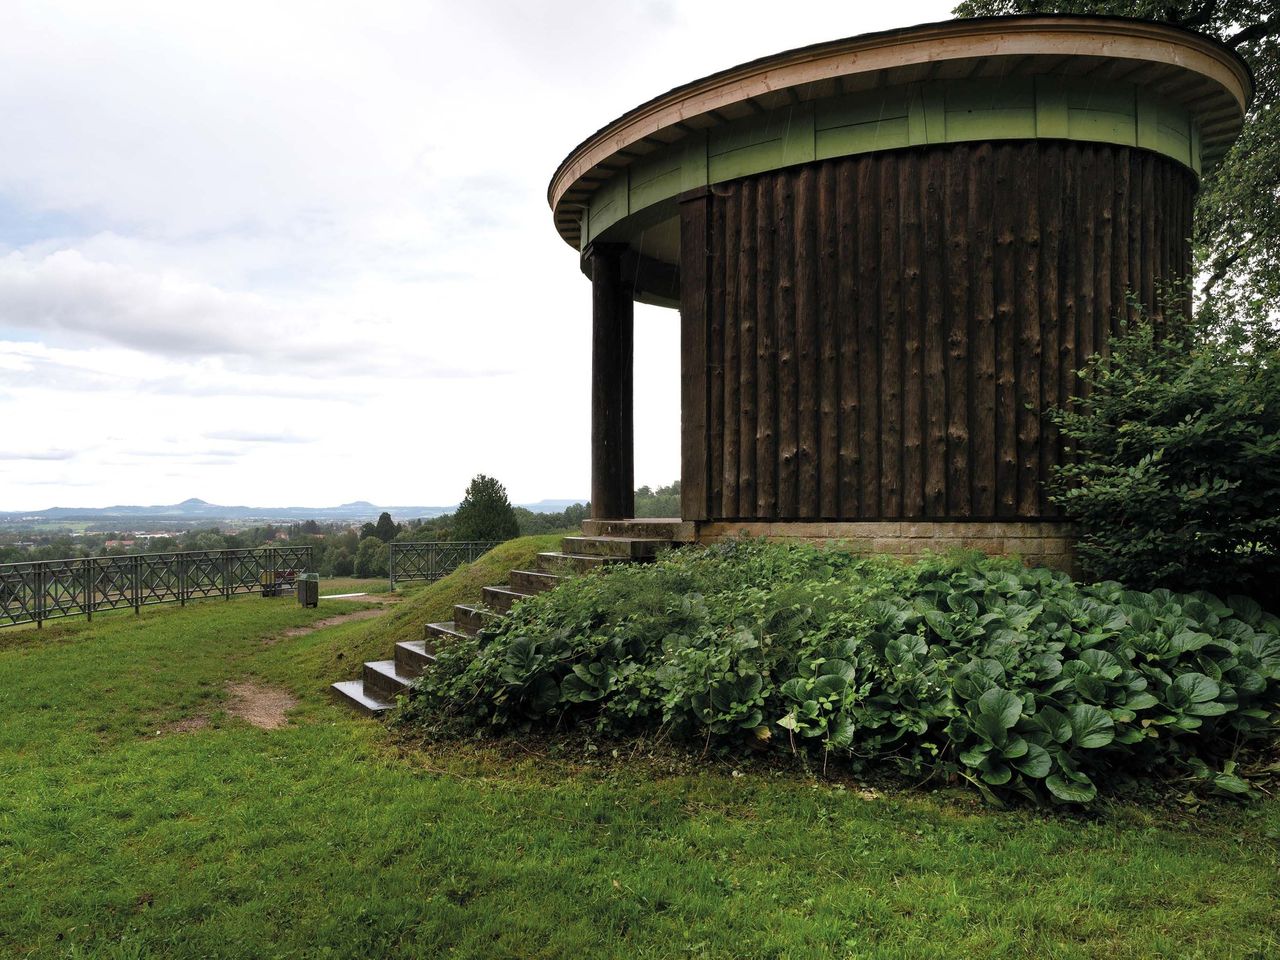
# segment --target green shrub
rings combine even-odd
[[[519,536],[518,522],[504,486],[496,479],[479,473],[471,481],[457,510],[453,516],[452,528],[452,539],[466,541],[508,540]]]
[[[1164,337],[1157,337],[1150,325],[1140,325],[1112,341],[1111,357],[1095,359],[1081,375],[1091,391],[1074,411],[1058,410],[1053,417],[1075,455],[1073,462],[1058,469],[1056,499],[1078,528],[1077,557],[1091,574],[1144,588],[1203,589],[1247,593],[1276,606],[1275,584],[1280,576],[1280,356],[1219,342],[1195,342],[1175,317]]]
[[[735,746],[746,741],[842,759],[855,766],[885,762],[916,778],[940,772],[964,776],[987,795],[1088,802],[1098,784],[1142,775],[1195,776],[1231,793],[1249,790],[1234,768],[1239,750],[1273,735],[1280,716],[1280,621],[1244,598],[1128,591],[1114,582],[1080,587],[1061,574],[980,557],[934,558],[912,566],[812,548],[743,542],[678,552],[651,566],[613,568],[525,602],[496,628],[441,652],[439,665],[421,680],[406,716],[450,734],[514,731],[536,724],[582,724],[619,737],[663,727],[677,736]]]

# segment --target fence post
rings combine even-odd
[[[180,606],[185,608],[187,588],[187,555],[183,552],[177,553],[178,563],[178,590]]]
[[[396,584],[396,572],[395,568],[396,552],[396,544],[393,542],[389,544],[389,569],[390,591],[394,593]]]
[[[33,570],[33,596],[35,617],[38,629],[42,629],[44,616],[44,584],[43,563],[37,562]]]
[[[230,571],[230,551],[222,551],[221,555],[222,577],[222,588],[224,600],[229,600],[231,596]]]
[[[87,558],[82,561],[83,600],[82,608],[88,622],[92,622],[92,617],[95,607],[96,581],[93,558]]]
[[[141,557],[135,556],[132,561],[133,571],[133,604],[135,615],[140,615],[141,597]]]

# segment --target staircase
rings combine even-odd
[[[397,696],[407,691],[412,682],[435,662],[436,645],[474,635],[487,623],[505,614],[520,600],[553,588],[568,576],[610,564],[649,562],[663,551],[693,538],[693,525],[676,520],[650,519],[642,520],[584,521],[582,535],[562,538],[561,551],[538,553],[535,570],[511,570],[506,584],[483,587],[480,605],[454,605],[453,621],[425,624],[423,640],[397,642],[392,659],[364,663],[361,678],[332,684],[331,689],[339,701],[368,716],[379,716],[393,707]]]

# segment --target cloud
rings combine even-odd
[[[225,440],[249,443],[269,443],[302,444],[315,442],[316,437],[300,436],[289,432],[281,431],[227,430],[218,432],[207,433],[203,436],[209,439]]]
[[[73,459],[77,455],[76,451],[54,449],[43,451],[8,451],[0,450],[0,460],[7,461],[61,461]]]

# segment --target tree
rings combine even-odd
[[[1252,68],[1256,91],[1242,133],[1220,165],[1204,177],[1195,205],[1194,248],[1200,280],[1195,291],[1200,322],[1209,329],[1265,348],[1275,343],[1280,289],[1280,14],[1273,0],[1002,0],[965,0],[952,11],[959,17],[1036,13],[1063,13],[1121,15],[1163,21],[1213,36],[1237,52]]]
[[[466,541],[491,540],[504,540],[516,537],[519,531],[517,518],[503,485],[495,479],[479,473],[473,478],[453,519],[453,535],[455,539]]]
[[[381,513],[375,526],[373,535],[384,543],[388,543],[395,539],[400,530],[399,525],[394,523],[390,514],[385,511]]]
[[[361,541],[354,560],[354,571],[356,576],[361,578],[384,577],[389,575],[389,549],[377,536],[370,536]]]
[[[1141,323],[1113,340],[1110,358],[1095,357],[1081,376],[1092,389],[1073,409],[1053,411],[1052,417],[1077,455],[1057,472],[1054,499],[1078,526],[1077,553],[1089,573],[1142,589],[1164,586],[1179,590],[1206,589],[1223,594],[1246,593],[1274,606],[1280,573],[1280,353],[1248,349],[1225,339],[1204,337],[1177,317],[1157,334],[1150,323]]]

